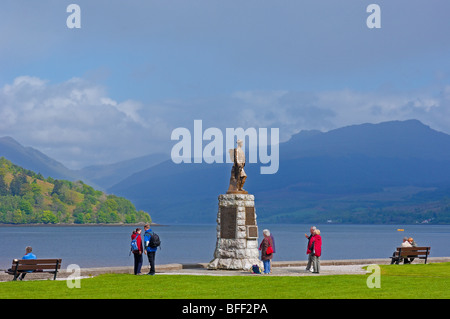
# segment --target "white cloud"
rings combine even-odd
[[[221,129],[241,127],[245,129],[251,127],[280,128],[280,141],[285,141],[301,130],[317,129],[325,131],[343,126],[368,122],[373,123],[394,120],[418,119],[435,129],[450,133],[450,85],[411,91],[401,91],[383,90],[367,92],[344,90],[314,92],[276,91],[242,91],[226,96],[191,99],[177,99],[148,103],[133,100],[117,101],[109,97],[104,87],[76,78],[60,83],[52,83],[36,77],[21,76],[0,88],[0,136],[10,135],[24,145],[34,147],[72,168],[76,168],[97,163],[110,163],[159,151],[169,152],[174,143],[170,138],[172,130],[178,127],[192,129],[195,118],[203,120],[203,128],[216,127]]]
[[[52,84],[38,78],[22,76],[15,79],[12,84],[8,84],[0,89],[0,136],[9,135],[16,139],[23,144],[35,147],[69,166],[77,167],[95,162],[111,162],[151,153],[147,140],[153,129],[151,121],[147,122],[139,116],[140,103],[133,101],[117,102],[108,97],[104,88],[86,82],[81,79],[72,79],[62,83]]]

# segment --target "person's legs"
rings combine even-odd
[[[142,261],[142,254],[134,254],[134,274],[136,275],[141,273]]]
[[[315,259],[316,259],[315,264],[315,271],[316,273],[320,273],[320,257],[316,256]]]
[[[148,259],[150,266],[150,270],[148,274],[153,275],[155,274],[155,253],[157,252],[148,252],[147,255],[148,255]]]
[[[133,253],[134,261],[134,272],[135,276],[137,274],[138,262],[138,255],[135,253]]]
[[[270,273],[270,260],[265,260],[263,261],[264,267],[264,273],[266,274]]]
[[[308,254],[308,262],[306,268],[306,269],[308,272],[311,268],[313,258],[312,254]]]
[[[139,274],[141,273],[141,269],[143,262],[143,258],[142,254],[140,254],[138,260],[138,264],[137,271],[138,269],[137,273]]]
[[[315,273],[319,273],[320,269],[319,257],[315,256],[313,256],[313,260],[312,262],[313,268],[313,272]]]

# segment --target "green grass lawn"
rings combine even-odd
[[[369,275],[300,276],[296,277],[288,276],[284,277],[256,275],[248,276],[210,276],[176,275],[137,276],[125,274],[107,274],[81,280],[81,287],[69,289],[65,281],[41,280],[32,281],[0,282],[0,299],[68,299],[113,299],[136,298],[171,299],[305,299],[319,298],[324,299],[381,299],[385,298],[420,299],[450,299],[450,263],[435,263],[437,264],[387,265],[381,265],[381,288],[368,288],[366,283]]]

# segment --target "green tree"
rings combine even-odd
[[[85,214],[81,213],[79,213],[75,216],[74,217],[74,223],[79,224],[84,224],[85,222]]]
[[[52,212],[48,210],[47,211],[43,211],[41,217],[41,222],[45,224],[53,224],[57,223],[57,216]]]
[[[126,215],[125,219],[125,223],[132,224],[137,222],[136,215],[134,214],[128,214],[130,215]]]
[[[0,196],[5,196],[9,194],[9,191],[8,186],[5,181],[4,179],[4,175],[2,174],[0,174]]]
[[[24,217],[22,211],[20,209],[16,209],[18,210],[15,210],[12,216],[12,218],[11,223],[16,224],[20,224],[25,222]]]
[[[23,194],[22,187],[27,184],[26,174],[20,173],[16,175],[15,175],[11,182],[10,187],[10,191],[13,196],[22,196]]]

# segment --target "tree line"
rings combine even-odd
[[[41,174],[22,168],[1,156],[0,161],[0,224],[66,224],[131,223],[152,222],[149,214],[141,210],[137,211],[134,205],[127,199],[113,195],[108,195],[101,191],[97,190],[81,181],[70,182],[72,181],[54,179],[50,177],[46,178]]]

